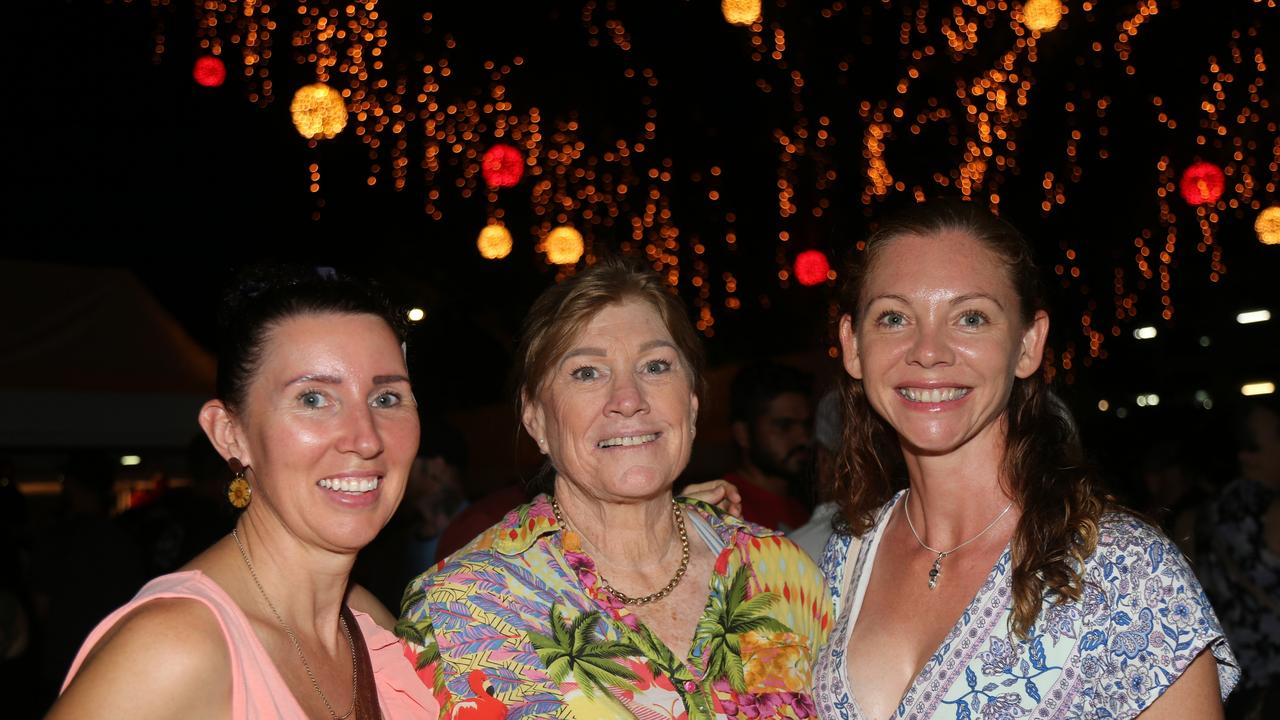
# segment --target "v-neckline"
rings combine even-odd
[[[846,631],[840,641],[846,650],[843,654],[838,672],[854,710],[854,718],[868,719],[868,715],[863,711],[858,701],[856,690],[849,675],[848,659],[851,652],[847,651],[850,639],[857,622],[869,583],[880,544],[894,511],[902,501],[906,491],[902,490],[897,493],[883,512],[870,538],[865,539],[862,544],[852,572],[845,579],[846,592],[852,579],[857,578],[857,585],[847,607]],[[947,633],[904,687],[889,718],[898,717],[906,699],[932,665],[943,657],[943,650],[962,629],[965,619],[972,616],[986,596],[995,591],[996,586],[990,582],[992,576],[1005,560],[1009,552],[1010,543],[1006,543],[981,585],[953,623]]]

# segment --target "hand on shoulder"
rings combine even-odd
[[[51,719],[129,718],[224,718],[230,715],[231,695],[230,654],[222,631],[214,615],[200,601],[185,599],[157,599],[145,603],[120,620],[97,644],[46,716]]]

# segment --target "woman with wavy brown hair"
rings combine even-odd
[[[1172,717],[1221,717],[1221,702],[1240,676],[1213,611],[1177,546],[1147,524],[1115,507],[1085,464],[1073,420],[1042,379],[1040,367],[1049,321],[1030,247],[1015,229],[976,204],[934,200],[880,225],[846,277],[839,330],[844,366],[844,426],[837,493],[846,527],[829,542],[823,562],[838,617],[817,668],[814,698],[822,718]]]

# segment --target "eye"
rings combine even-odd
[[[643,372],[654,375],[662,374],[670,371],[672,367],[672,363],[665,360],[652,360],[647,362],[643,366]]]
[[[329,403],[328,399],[320,392],[315,390],[308,390],[299,395],[298,400],[304,407],[314,409],[326,407]]]
[[[600,371],[596,368],[589,366],[582,366],[572,371],[569,375],[573,378],[580,381],[589,381],[599,379],[600,375]]]
[[[970,328],[976,328],[985,325],[989,322],[989,318],[983,313],[979,311],[973,310],[964,313],[960,318],[960,322],[963,327]]]
[[[886,310],[879,315],[876,322],[879,325],[892,328],[900,327],[905,324],[906,320],[904,315],[896,311],[890,310]]]
[[[380,394],[375,397],[372,403],[373,407],[384,408],[388,408],[400,405],[404,401],[399,393],[389,391]]]

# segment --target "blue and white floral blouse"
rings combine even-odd
[[[1086,563],[1086,587],[1081,600],[1056,606],[1046,601],[1025,642],[1010,631],[1011,601],[1010,551],[1006,549],[972,602],[902,697],[893,717],[938,720],[1029,718],[1133,718],[1160,696],[1206,647],[1216,658],[1223,699],[1239,680],[1239,669],[1205,594],[1177,547],[1154,528],[1128,515],[1112,514],[1102,520],[1098,547]],[[853,538],[836,534],[828,545],[822,564],[835,602],[837,621],[816,666],[814,700],[823,720],[866,720],[849,685],[846,655],[849,636],[860,609],[880,539],[892,511],[902,496],[900,492],[886,506],[852,558],[848,552]]]

